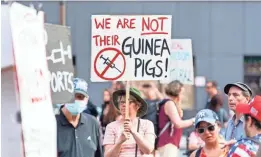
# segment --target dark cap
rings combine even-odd
[[[227,95],[229,91],[232,86],[234,86],[239,88],[243,91],[249,92],[250,96],[252,96],[252,91],[250,87],[245,84],[240,82],[236,82],[236,83],[227,84],[224,88],[225,95],[226,93]]]

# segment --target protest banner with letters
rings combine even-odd
[[[171,51],[169,69],[170,74],[169,75],[169,80],[167,81],[162,80],[161,83],[167,83],[174,80],[178,80],[182,82],[184,84],[193,85],[194,83],[194,72],[193,61],[192,48],[192,44],[191,39],[172,39],[171,47]]]
[[[153,80],[157,80],[168,79],[169,75],[169,69],[168,71],[169,64],[171,37],[171,16],[165,15],[157,15],[131,16],[123,15],[125,16],[115,15],[92,15],[92,46],[91,81],[96,82],[111,81],[115,80],[120,81]]]
[[[194,72],[193,61],[192,48],[192,44],[191,39],[172,39],[171,44],[171,46],[170,50],[171,50],[169,69],[170,74],[169,76],[169,80],[161,80],[160,83],[166,84],[163,86],[167,86],[167,82],[168,83],[174,80],[178,80],[182,82],[184,85],[185,92],[182,93],[182,97],[185,99],[182,99],[181,105],[183,109],[193,109],[195,95],[194,94],[194,85],[193,87],[194,81]]]
[[[14,57],[15,61],[17,84],[17,94],[19,94],[19,101],[21,109],[22,125],[24,153],[26,157],[57,157],[56,134],[56,121],[54,115],[52,106],[49,82],[49,74],[46,59],[46,55],[43,32],[44,32],[44,14],[41,10],[37,13],[35,9],[27,7],[15,2],[11,4],[10,11],[10,23],[13,42]]]
[[[74,71],[72,59],[71,38],[70,28],[65,26],[49,24],[45,24],[45,29],[46,31],[45,35],[46,49],[46,53],[49,71],[50,71],[50,84],[52,91],[52,100],[53,104],[59,104],[72,102],[74,99],[74,85],[73,83]]]

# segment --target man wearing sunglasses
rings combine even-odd
[[[261,143],[261,96],[255,96],[251,101],[249,104],[238,104],[236,108],[236,112],[241,113],[243,114],[244,120],[244,129],[247,137],[239,140],[232,146],[229,152],[228,157],[258,157],[257,152]]]
[[[238,140],[245,137],[245,135],[243,125],[243,121],[244,119],[240,113],[236,113],[236,106],[240,103],[247,103],[250,101],[252,94],[252,92],[250,88],[245,84],[240,82],[236,82],[236,83],[227,84],[224,88],[225,95],[226,93],[228,97],[228,105],[229,109],[233,111],[235,113],[233,117],[229,119],[228,124],[227,122],[227,127],[225,130],[223,135],[226,140],[227,141]]]
[[[223,137],[219,134],[220,130],[219,126],[219,121],[218,117],[216,113],[209,109],[203,109],[197,113],[195,123],[195,127],[196,131],[199,136],[205,143],[204,147],[198,149],[192,153],[190,157],[205,157],[209,156],[214,157],[226,157],[228,150],[229,149],[222,149],[219,144],[219,143],[224,141]]]

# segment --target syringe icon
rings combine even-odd
[[[108,64],[106,65],[112,64],[110,66],[110,68],[114,69],[114,68],[119,72],[121,73],[121,71],[116,67],[114,63],[111,64],[111,59],[110,61],[109,57],[105,58],[105,56],[104,58],[102,54],[100,57],[100,58],[104,60],[104,63],[102,64]]]

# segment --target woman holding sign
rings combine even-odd
[[[113,93],[113,102],[115,106],[120,112],[124,117],[120,120],[115,121],[107,125],[103,144],[105,149],[105,157],[153,157],[152,152],[154,149],[155,135],[154,130],[154,126],[152,122],[148,120],[138,118],[142,116],[146,113],[148,107],[146,102],[141,98],[141,92],[134,88],[129,88],[129,96],[126,96],[126,90],[118,90]],[[126,97],[129,97],[128,101],[128,105],[126,105]]]

